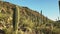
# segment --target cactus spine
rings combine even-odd
[[[17,34],[18,33],[18,29],[19,17],[19,10],[18,6],[16,6],[13,13],[13,32],[14,30],[13,34]]]

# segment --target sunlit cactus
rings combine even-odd
[[[41,24],[42,22],[42,9],[41,11]]]
[[[17,34],[18,33],[18,29],[19,17],[19,10],[18,6],[16,6],[13,13],[13,32],[14,30],[13,34]]]

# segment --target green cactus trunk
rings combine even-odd
[[[18,29],[19,17],[19,9],[17,5],[15,9],[14,8],[13,17],[13,34],[18,34]]]
[[[41,24],[43,22],[42,19],[42,9],[41,12]]]

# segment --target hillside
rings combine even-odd
[[[18,30],[19,30],[18,33],[21,34],[21,33],[24,34],[24,33],[26,34],[30,33],[28,34],[44,34],[42,33],[47,34],[49,34],[56,33],[54,34],[58,33],[59,34],[59,31],[55,32],[55,28],[53,23],[55,22],[51,20],[46,17],[40,13],[36,11],[32,10],[27,7],[18,6],[19,8],[20,13],[19,11],[19,18],[20,16],[19,20],[20,18],[19,22],[20,21],[18,25],[19,25]],[[13,23],[12,20],[13,22],[13,12],[14,12],[16,8],[15,8],[17,5],[12,4],[8,2],[4,2],[0,1],[0,23],[2,23],[3,27],[3,30],[8,34],[8,33],[11,34],[12,33],[13,25],[12,27]],[[59,30],[59,29],[60,28],[56,29]],[[0,26],[1,26],[2,25],[0,25]],[[49,32],[50,33],[48,33],[48,32]]]

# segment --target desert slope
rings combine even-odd
[[[52,32],[55,33],[55,31],[53,30],[54,29],[54,24],[53,23],[55,22],[49,19],[47,17],[40,13],[39,12],[32,10],[27,7],[18,6],[20,12],[19,14],[20,16],[19,16],[20,18],[19,18],[20,20],[19,20],[19,24],[18,25],[20,26],[18,28],[19,31],[18,31],[18,33],[26,33],[26,34],[43,34],[44,33],[44,34],[47,34],[48,33],[48,34],[51,34]],[[6,31],[6,32],[8,34],[8,33],[11,34],[12,33],[12,28],[14,27],[12,26],[13,24],[12,24],[13,22],[12,21],[13,21],[13,13],[16,8],[15,8],[18,5],[12,4],[8,2],[3,2],[3,1],[0,1],[0,23],[2,23],[3,26],[2,26],[3,28],[2,28],[4,31]],[[1,26],[1,25],[0,25]],[[4,27],[3,27],[4,26]],[[7,30],[7,31],[6,30]],[[48,32],[49,32],[49,33]],[[56,32],[57,33],[57,32]]]

